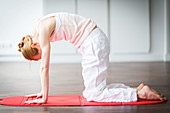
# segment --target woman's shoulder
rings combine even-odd
[[[49,30],[47,31],[52,32],[55,27],[55,18],[53,17],[49,17],[51,18],[46,18],[45,20],[39,21],[36,27],[38,32],[40,32],[40,30]]]

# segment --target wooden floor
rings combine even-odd
[[[147,84],[152,88],[157,90],[164,94],[168,98],[170,99],[170,63],[158,62],[152,63],[111,63],[109,69],[109,73],[107,82],[108,84],[113,83],[123,83],[130,86],[134,87],[138,85],[143,82]],[[40,92],[39,67],[40,63],[0,63],[0,97],[16,96],[20,96]],[[66,112],[73,113],[109,113],[113,112],[114,113],[155,113],[170,113],[170,100],[166,103],[150,105],[126,106],[98,106],[78,107],[80,106],[74,107],[22,107],[8,106],[4,106],[0,105],[0,113],[32,113],[30,112],[37,113],[68,113]],[[50,75],[50,88],[49,95],[77,95],[81,94],[84,88],[81,73],[81,64],[51,64]]]

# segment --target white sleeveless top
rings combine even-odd
[[[69,39],[70,43],[74,44],[76,48],[79,48],[84,41],[88,36],[94,28],[96,25],[91,19],[87,19],[81,16],[73,14],[67,13],[55,13],[47,15],[43,17],[38,21],[41,21],[48,18],[53,17],[55,17],[56,23],[56,27],[54,31],[50,37],[50,42],[53,42],[63,40],[63,39],[67,41],[68,41]]]

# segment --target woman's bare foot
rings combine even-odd
[[[146,84],[142,83],[137,87],[137,90],[141,90],[145,85]]]
[[[152,89],[148,86],[144,84],[141,84],[141,86],[140,84],[138,88],[137,86],[137,94],[139,99],[146,100],[162,100],[166,101],[168,99],[166,98],[155,90]]]

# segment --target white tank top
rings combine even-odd
[[[76,48],[79,48],[84,41],[88,36],[94,28],[96,25],[91,19],[87,19],[81,16],[73,14],[67,13],[55,13],[47,15],[43,17],[38,21],[41,21],[48,18],[53,17],[55,17],[56,23],[56,27],[54,31],[50,37],[50,42],[53,42],[63,40],[70,41],[70,43],[74,44]]]

